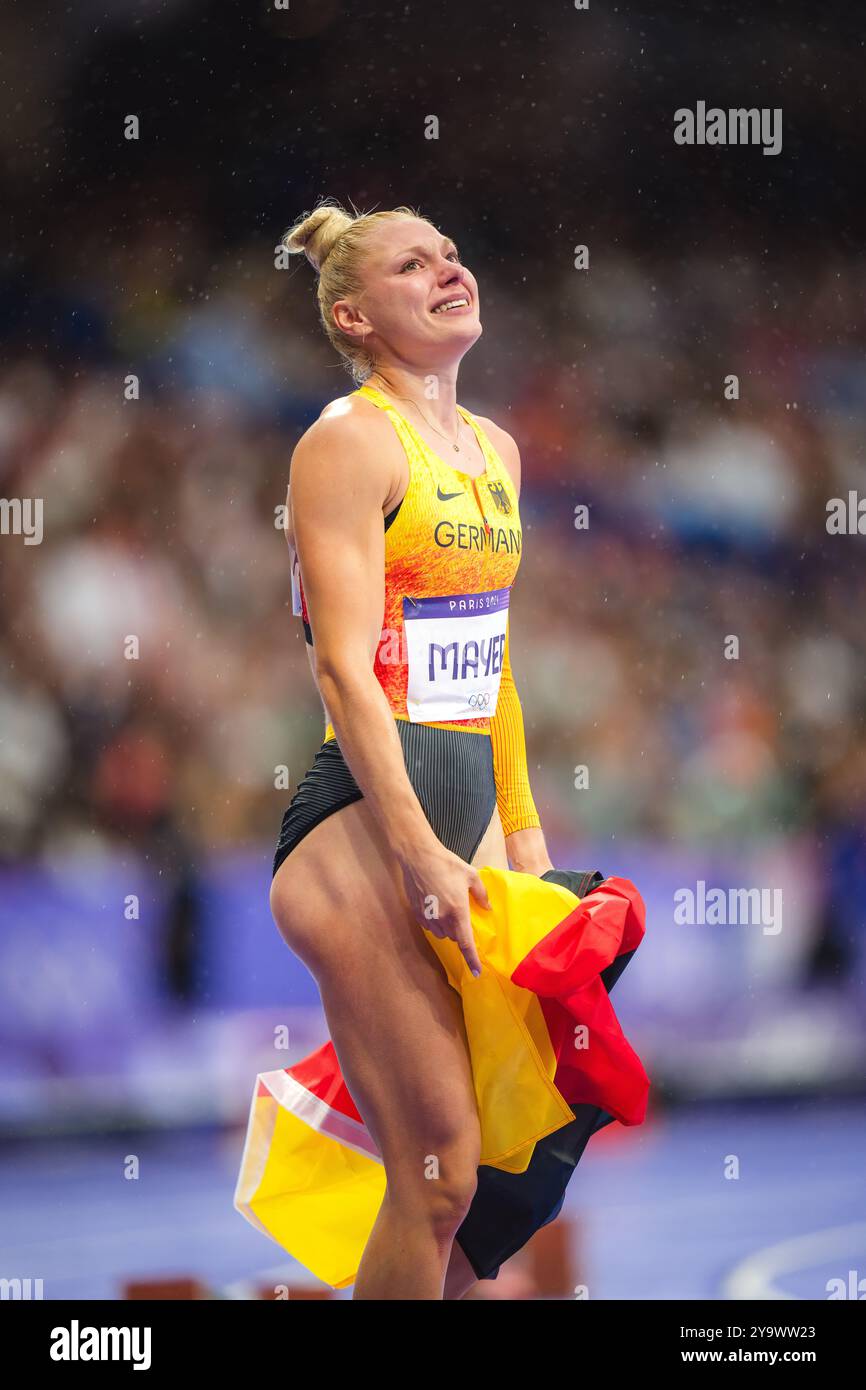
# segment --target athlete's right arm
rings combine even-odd
[[[383,508],[393,482],[391,468],[375,430],[348,411],[320,418],[298,442],[291,462],[291,494],[295,539],[316,653],[316,678],[343,755],[400,867],[411,909],[418,923],[438,936],[454,938],[474,972],[481,970],[471,929],[468,892],[484,907],[490,906],[479,872],[445,847],[434,834],[409,780],[392,711],[373,668],[384,612],[384,541]]]

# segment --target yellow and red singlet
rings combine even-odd
[[[386,412],[403,444],[409,465],[408,489],[385,532],[385,595],[383,621],[373,667],[395,718],[491,735],[499,809],[505,834],[540,823],[529,786],[522,712],[510,666],[508,613],[510,593],[521,559],[522,529],[516,488],[508,471],[479,422],[462,406],[456,407],[475,432],[487,466],[480,478],[455,469],[439,457],[386,397],[373,387],[363,386],[356,392]],[[299,571],[300,612],[309,623]],[[332,724],[327,724],[325,740],[336,737]]]

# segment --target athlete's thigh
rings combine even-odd
[[[491,819],[472,860],[474,866],[479,867],[486,865],[497,868],[508,869],[508,863],[504,833],[498,809],[494,808]]]
[[[457,1145],[470,1151],[479,1141],[477,1111],[460,999],[451,986],[420,925],[412,919],[400,872],[363,798],[331,814],[304,837],[279,868],[271,895],[276,917],[289,924],[283,935],[317,978],[331,1035],[348,1087],[383,1156],[416,1158]]]

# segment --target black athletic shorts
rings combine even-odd
[[[395,720],[408,777],[435,835],[448,849],[470,863],[497,807],[491,738],[488,733],[447,729],[405,720]],[[330,814],[363,797],[335,738],[323,742],[284,815],[273,864],[273,875],[303,837]]]

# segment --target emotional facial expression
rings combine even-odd
[[[373,334],[399,358],[410,360],[421,357],[430,361],[460,358],[481,335],[478,287],[474,276],[461,261],[455,244],[424,220],[406,217],[381,225],[371,242],[364,264],[364,289],[358,306]]]

